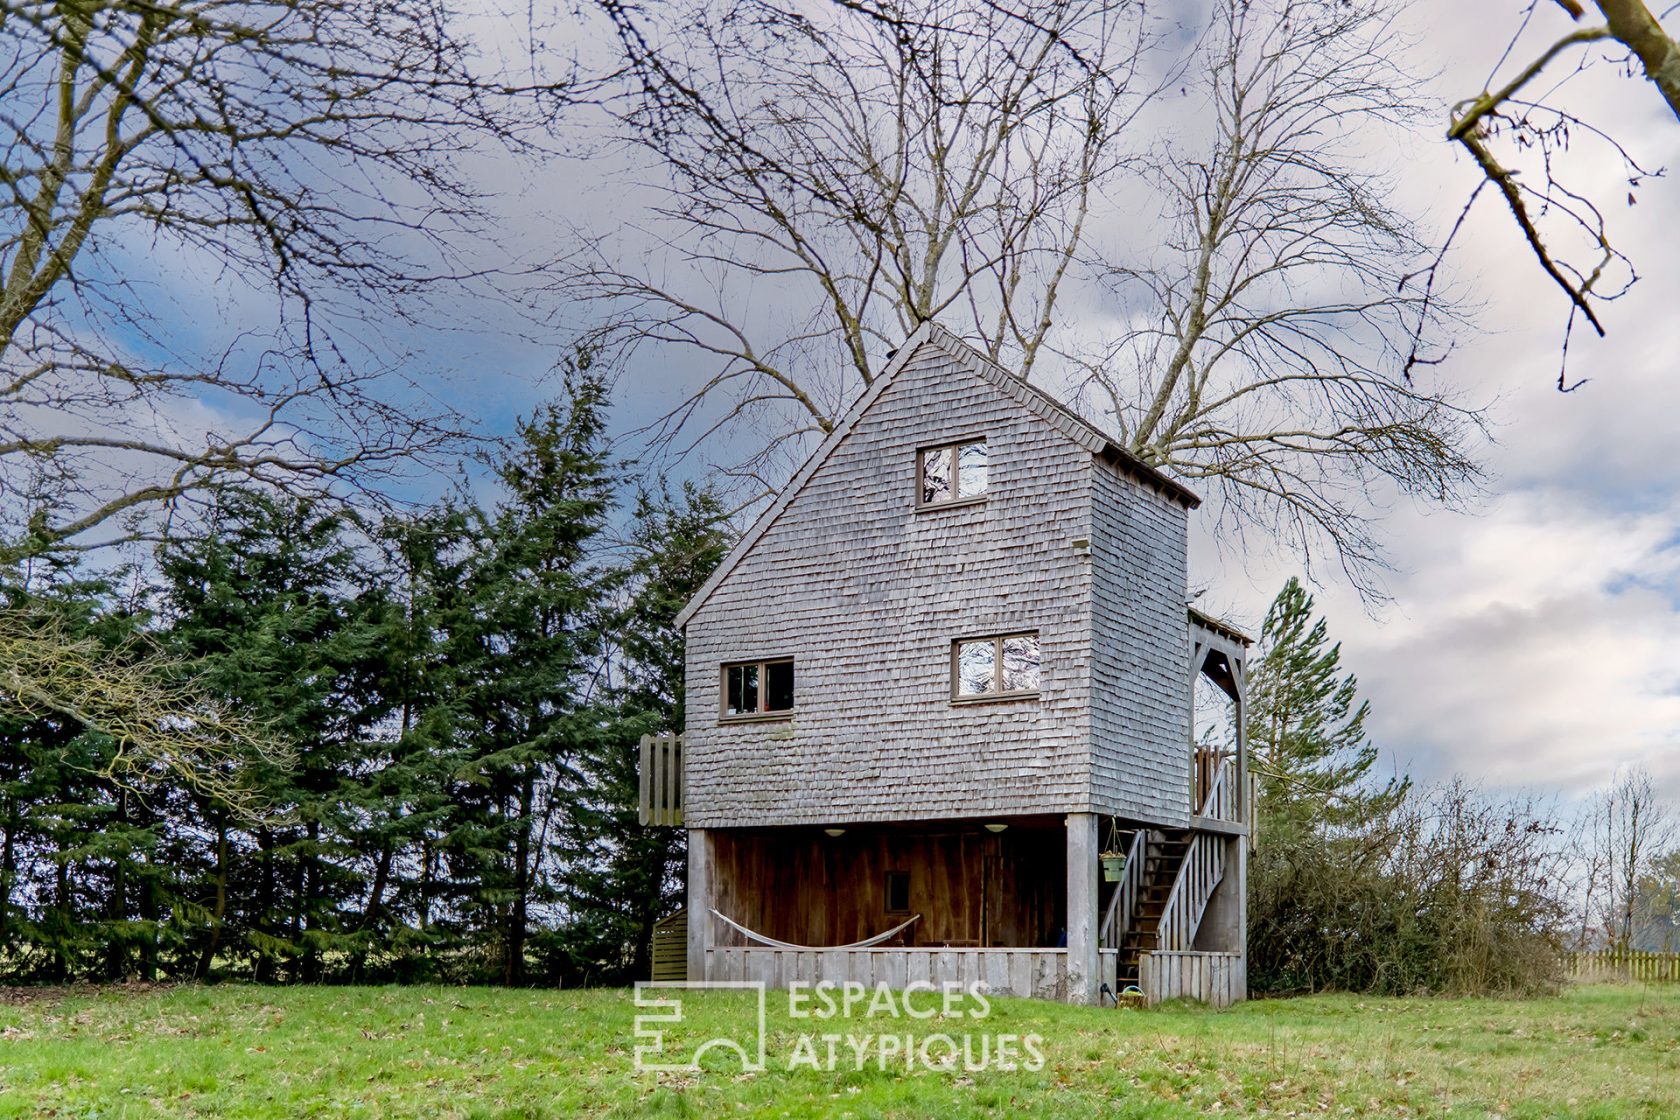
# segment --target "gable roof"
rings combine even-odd
[[[763,511],[674,620],[681,628],[779,517],[805,485],[851,432],[855,425],[925,343],[935,345],[955,361],[1008,396],[1092,454],[1101,456],[1138,480],[1157,489],[1193,510],[1201,501],[1189,488],[1139,458],[1051,395],[995,363],[952,332],[930,320],[917,328],[902,344],[864,394],[859,397],[767,509]]]

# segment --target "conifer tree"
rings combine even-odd
[[[1356,675],[1341,670],[1341,643],[1330,641],[1326,619],[1314,616],[1314,599],[1295,576],[1290,578],[1268,610],[1250,675],[1248,739],[1253,769],[1259,777],[1263,832],[1291,828],[1350,827],[1398,803],[1409,784],[1405,779],[1378,780],[1373,773],[1379,754],[1366,729],[1370,704],[1359,697]]]
[[[359,882],[344,860],[341,785],[362,779],[369,730],[383,715],[384,701],[368,689],[366,662],[377,656],[376,626],[353,589],[363,572],[339,514],[322,512],[311,501],[264,492],[230,489],[219,494],[213,517],[202,536],[173,543],[159,554],[172,644],[192,660],[204,683],[237,710],[260,721],[295,751],[290,766],[255,759],[252,779],[262,787],[273,815],[254,827],[255,853],[230,840],[241,824],[218,798],[201,799],[198,812],[216,839],[211,882],[200,903],[213,913],[201,960],[206,969],[217,951],[241,943],[254,949],[255,976],[266,981],[290,967],[300,979],[318,979],[322,952],[341,947],[343,899]],[[223,935],[227,921],[234,921],[236,939]]]
[[[684,837],[681,829],[638,823],[639,743],[642,735],[682,730],[684,723],[684,637],[674,618],[721,561],[729,545],[725,508],[713,492],[687,483],[674,495],[664,484],[637,496],[624,574],[629,587],[614,621],[613,681],[579,762],[573,808],[560,832],[557,852],[566,868],[562,888],[567,920],[555,937],[563,968],[573,980],[622,983],[649,976],[649,955],[654,923],[680,905]]]
[[[553,898],[542,864],[553,830],[567,810],[558,794],[576,763],[580,738],[590,732],[592,695],[602,647],[603,610],[613,575],[592,555],[612,506],[615,472],[605,438],[606,386],[585,368],[570,369],[562,398],[519,422],[515,439],[496,469],[507,496],[483,525],[478,554],[467,577],[469,602],[448,642],[456,668],[454,708],[468,756],[457,769],[455,814],[446,843],[454,875],[470,887],[461,902],[462,919],[495,942],[496,978],[507,984],[524,984],[533,911]]]

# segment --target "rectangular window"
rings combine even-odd
[[[953,645],[953,698],[958,700],[1035,693],[1040,687],[1042,666],[1038,633],[1018,633],[998,636],[958,640]]]
[[[981,439],[938,447],[923,449],[919,454],[920,489],[919,503],[924,506],[983,498],[987,489],[987,446]]]
[[[905,871],[888,871],[885,876],[885,912],[890,913],[907,913],[910,909],[910,875]]]
[[[731,664],[723,666],[722,681],[723,694],[722,715],[726,718],[738,718],[792,712],[794,705],[794,663],[790,658],[777,660]]]

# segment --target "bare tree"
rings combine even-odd
[[[1455,105],[1447,136],[1466,150],[1484,176],[1465,213],[1487,185],[1494,186],[1544,272],[1568,296],[1571,329],[1579,315],[1601,336],[1606,332],[1596,304],[1622,296],[1637,278],[1631,260],[1613,244],[1604,214],[1606,204],[1620,198],[1593,198],[1590,191],[1572,188],[1556,174],[1558,156],[1580,135],[1598,140],[1622,166],[1631,193],[1649,174],[1611,134],[1592,125],[1568,107],[1561,91],[1569,79],[1595,61],[1608,61],[1632,73],[1636,64],[1676,116],[1680,119],[1680,46],[1646,5],[1638,0],[1597,0],[1589,6],[1573,0],[1530,0],[1518,27],[1481,93]],[[1563,11],[1579,24],[1592,7],[1605,22],[1579,26],[1555,39],[1535,56],[1519,65],[1511,57],[1539,11]],[[1566,72],[1537,96],[1531,92],[1538,78],[1563,67]],[[1570,390],[1566,369],[1559,373],[1559,389]]]
[[[1323,541],[1364,591],[1383,560],[1367,521],[1371,493],[1391,488],[1435,502],[1452,503],[1479,477],[1468,443],[1481,432],[1482,417],[1436,383],[1433,370],[1457,311],[1423,271],[1431,253],[1425,236],[1392,201],[1390,183],[1363,167],[1356,153],[1414,124],[1425,106],[1411,94],[1418,83],[1394,64],[1396,33],[1385,4],[1293,1],[1269,5],[1221,0],[1203,64],[1194,68],[1191,120],[1207,121],[1204,152],[1173,143],[1148,163],[1147,178],[1162,201],[1171,232],[1149,262],[1110,268],[1131,325],[1089,363],[1089,387],[1133,452],[1188,479],[1216,488],[1237,527],[1260,524],[1300,545],[1308,560]]]
[[[712,372],[655,433],[669,445],[690,425],[696,439],[736,420],[762,425],[762,442],[742,473],[766,489],[779,481],[774,451],[807,447],[870,382],[891,346],[922,321],[939,316],[1024,375],[1085,383],[1133,451],[1168,470],[1213,484],[1236,524],[1262,525],[1310,551],[1328,542],[1368,590],[1379,555],[1363,514],[1382,485],[1450,503],[1477,479],[1469,446],[1482,420],[1427,384],[1453,309],[1429,275],[1425,240],[1388,198],[1388,185],[1345,153],[1366,126],[1414,124],[1413,80],[1394,66],[1392,28],[1374,4],[1300,0],[1220,4],[1209,48],[1193,60],[1167,58],[1136,5],[1119,0],[1048,0],[1020,6],[963,0],[777,6],[775,0],[742,0],[721,13],[670,5],[659,18],[604,0],[638,86],[618,107],[618,133],[655,160],[662,203],[631,245],[658,249],[634,267],[602,240],[574,289],[620,315],[617,326],[638,341],[707,354]],[[1144,190],[1165,199],[1172,236],[1134,261],[1102,248],[1116,228],[1149,228]],[[1105,279],[1122,307],[1103,307]]]
[[[189,666],[155,648],[148,639],[136,635],[109,649],[91,637],[75,636],[50,611],[13,608],[0,611],[0,712],[16,718],[62,717],[110,739],[113,747],[101,775],[123,787],[144,792],[175,783],[225,803],[233,814],[255,819],[271,810],[242,779],[250,766],[286,767],[292,763],[292,750],[259,724],[223,708],[198,686]]]
[[[1660,796],[1649,772],[1638,766],[1621,770],[1612,783],[1592,800],[1587,811],[1586,846],[1576,857],[1591,869],[1585,885],[1588,912],[1593,915],[1604,938],[1615,947],[1627,949],[1634,937],[1642,884],[1650,875],[1658,860],[1673,848],[1680,837],[1680,823],[1673,806]]]
[[[445,443],[459,421],[400,374],[405,356],[389,347],[380,325],[424,313],[427,295],[471,269],[460,246],[482,233],[483,201],[462,158],[480,138],[517,146],[522,139],[505,88],[477,74],[441,0],[0,0],[0,483],[15,540],[25,528],[35,545],[114,537],[130,511],[168,506],[229,477],[320,492],[368,482]]]
[[[598,0],[619,36],[635,87],[614,105],[618,133],[651,159],[662,200],[624,242],[597,241],[575,289],[617,315],[617,333],[706,355],[713,372],[663,423],[666,438],[694,427],[694,439],[736,419],[764,426],[765,438],[742,472],[769,487],[777,451],[825,432],[873,379],[893,345],[933,317],[961,327],[995,358],[1030,373],[1057,324],[1053,315],[1099,192],[1126,160],[1118,142],[1147,97],[1142,89],[1143,5],[1132,0],[1035,0],[1009,5],[959,0],[898,0],[820,5],[744,0],[721,6],[696,0],[649,9]],[[662,252],[644,263],[649,242]]]

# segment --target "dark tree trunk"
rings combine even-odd
[[[506,940],[506,957],[503,981],[508,986],[519,986],[525,983],[525,954],[528,926],[528,904],[531,885],[531,825],[534,796],[534,779],[528,775],[522,781],[518,799],[519,821],[516,832],[514,897],[510,910]]]
[[[16,877],[16,837],[19,826],[16,799],[8,799],[3,840],[0,840],[0,953],[10,949],[10,900]]]
[[[217,820],[216,862],[213,880],[215,892],[209,934],[194,973],[195,978],[202,981],[209,978],[215,955],[219,948],[227,908],[228,870],[228,835],[225,821]]]
[[[275,895],[275,882],[272,833],[265,828],[259,831],[259,847],[261,852],[257,926],[259,930],[272,936],[277,927],[274,921]],[[253,977],[260,983],[272,983],[275,973],[273,955],[267,948],[258,950]]]
[[[371,936],[375,933],[383,907],[383,900],[388,884],[393,857],[393,847],[388,844],[381,848],[370,893],[359,927],[359,932],[366,936]],[[350,976],[352,982],[361,983],[367,952],[364,942],[356,951],[351,963]]]

